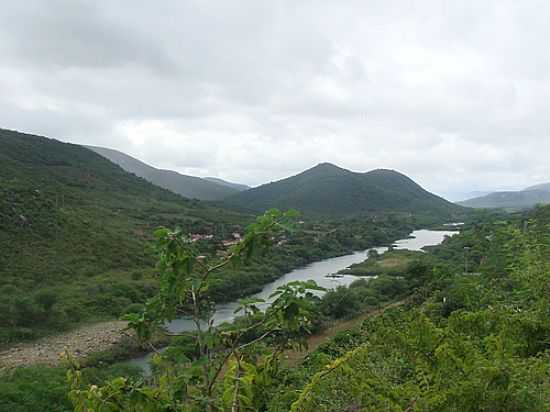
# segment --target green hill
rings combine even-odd
[[[190,231],[210,230],[218,224],[246,224],[248,217],[208,206],[198,201],[188,200],[125,171],[105,158],[81,146],[64,143],[51,139],[0,129],[0,257],[0,341],[35,336],[42,329],[56,329],[89,317],[116,316],[130,303],[140,301],[153,290],[154,282],[148,274],[153,263],[152,252],[147,246],[153,229],[159,225],[178,226]]]
[[[425,190],[406,176],[395,171],[379,169],[364,173],[353,172],[328,163],[322,163],[297,175],[242,192],[226,199],[225,203],[231,206],[253,211],[258,211],[274,207],[285,209],[295,208],[305,213],[315,215],[346,216],[381,212],[386,211],[433,214],[446,217],[459,212],[463,209]]]
[[[203,179],[198,177],[184,175],[174,171],[158,169],[151,166],[122,152],[107,148],[92,146],[85,146],[120,166],[125,170],[154,184],[190,199],[209,200],[219,200],[236,193],[244,189],[235,184],[228,183],[220,179],[207,178]]]

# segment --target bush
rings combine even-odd
[[[67,398],[66,373],[65,368],[33,367],[17,369],[9,374],[0,377],[0,410],[4,411],[17,412],[40,411],[46,412],[53,411],[58,412],[72,411],[73,409],[69,400]]]
[[[356,289],[352,289],[342,286],[340,286],[334,290],[331,290],[324,295],[321,304],[321,310],[323,314],[338,319],[355,315],[361,310],[361,301],[360,296],[356,291]]]
[[[143,304],[137,303],[133,303],[129,305],[128,305],[124,311],[123,310],[124,314],[136,313],[140,313],[143,312],[144,308],[145,308]]]
[[[34,297],[34,301],[43,308],[46,312],[50,311],[59,298],[54,292],[50,290],[45,289],[36,293]]]

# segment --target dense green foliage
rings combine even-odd
[[[372,410],[449,411],[549,411],[550,404],[550,207],[537,209],[527,221],[516,217],[512,222],[494,221],[472,226],[438,247],[431,248],[432,271],[416,290],[415,295],[407,307],[388,309],[381,315],[368,318],[358,330],[341,334],[315,351],[300,368],[288,371],[281,378],[281,386],[274,392],[269,411],[368,411]],[[469,266],[465,273],[465,245]]]
[[[396,219],[390,216],[375,220],[359,219],[305,223],[301,225],[292,233],[285,235],[284,239],[261,257],[255,258],[246,267],[232,268],[227,268],[214,275],[209,291],[211,298],[218,302],[231,300],[254,293],[259,292],[264,284],[274,280],[291,270],[311,262],[350,253],[356,250],[363,250],[373,246],[386,245],[409,234],[418,224],[412,219]]]
[[[66,368],[61,367],[33,366],[35,367],[22,368],[2,373],[0,377],[0,411],[23,412],[45,411],[66,412],[73,411],[73,407],[67,395]],[[83,388],[93,384],[98,385],[108,379],[123,375],[132,380],[138,380],[140,376],[140,369],[121,364],[116,364],[105,367],[88,367],[83,372],[82,382]]]
[[[128,318],[144,343],[156,327],[184,312],[192,313],[200,333],[188,333],[173,340],[171,346],[154,360],[154,376],[144,381],[137,371],[122,366],[71,368],[71,398],[82,411],[157,410],[319,411],[550,411],[550,207],[540,207],[527,214],[508,215],[479,212],[470,216],[460,235],[447,239],[442,245],[428,248],[428,253],[393,251],[349,268],[348,272],[367,277],[319,297],[310,292],[314,285],[297,283],[278,289],[273,307],[265,312],[257,310],[261,302],[243,299],[240,318],[232,325],[214,326],[208,322],[214,304],[251,294],[286,271],[315,260],[392,242],[420,226],[437,222],[457,211],[438,209],[431,216],[402,213],[374,213],[346,220],[303,219],[289,232],[288,216],[273,211],[258,219],[239,244],[222,248],[222,241],[251,221],[250,217],[180,197],[132,175],[83,147],[1,130],[0,135],[0,275],[2,279],[0,335],[4,342],[64,328],[73,322],[130,313]],[[6,372],[0,377],[0,410],[71,410],[63,368],[32,367]],[[297,366],[287,367],[279,359],[286,349],[305,344],[307,335],[322,328],[327,320],[348,318],[370,311],[374,313],[355,330],[342,333],[322,345]],[[329,188],[348,172],[324,165],[313,177],[325,176]],[[396,172],[377,171],[374,175],[385,188],[391,187]],[[175,231],[157,230],[157,249],[152,249],[150,233],[161,224],[180,228]],[[210,241],[190,242],[189,233],[214,234]],[[161,263],[153,270],[155,254]],[[385,201],[397,199],[386,193]],[[251,253],[260,248],[262,256]],[[407,186],[409,179],[398,177]]]
[[[74,368],[70,373],[72,388],[71,395],[78,411],[94,410],[115,411],[127,409],[149,411],[164,410],[244,410],[256,411],[265,409],[270,400],[270,392],[279,379],[280,355],[295,344],[303,345],[307,335],[318,328],[322,318],[319,314],[332,318],[348,316],[407,294],[423,281],[418,275],[427,269],[422,259],[412,260],[391,278],[383,276],[371,281],[358,280],[349,288],[342,288],[326,293],[321,300],[307,290],[316,288],[314,283],[295,282],[281,287],[271,297],[275,299],[265,312],[258,311],[258,300],[247,299],[241,300],[244,316],[231,325],[216,327],[209,321],[212,305],[207,292],[211,284],[212,274],[233,262],[249,261],[253,248],[262,250],[266,241],[277,241],[276,230],[287,229],[286,216],[272,210],[249,228],[242,242],[230,249],[230,254],[221,260],[197,259],[197,252],[181,233],[157,230],[161,290],[156,297],[148,301],[145,311],[127,316],[142,341],[147,341],[155,327],[177,316],[179,306],[192,315],[197,331],[192,333],[186,332],[165,351],[154,359],[154,375],[149,387],[118,377],[99,388],[82,389],[79,368]],[[345,296],[345,304],[339,299],[339,295]],[[221,374],[222,369],[225,374],[222,385]],[[348,312],[351,306],[356,312]],[[340,312],[345,307],[348,313]]]
[[[448,239],[440,246],[430,248],[426,254],[396,251],[372,259],[381,269],[385,258],[393,260],[398,256],[406,257],[407,262],[370,280],[360,279],[347,288],[340,288],[306,304],[308,329],[314,332],[326,318],[345,318],[407,297],[406,303],[386,310],[365,320],[358,329],[342,333],[323,344],[296,367],[287,368],[269,356],[279,352],[277,335],[270,339],[274,324],[254,309],[258,302],[243,300],[248,317],[216,330],[223,339],[210,339],[208,334],[187,334],[174,341],[171,347],[155,360],[155,374],[146,386],[125,373],[123,379],[111,379],[108,384],[90,388],[82,376],[87,373],[85,368],[73,383],[72,397],[83,410],[194,410],[182,406],[182,401],[211,406],[214,410],[269,411],[368,411],[372,410],[449,411],[547,411],[550,403],[550,315],[549,311],[550,229],[550,208],[539,208],[527,217],[519,215],[502,220],[500,216],[480,215],[458,235]],[[213,366],[227,361],[224,378],[208,396],[202,397],[201,382],[205,382],[201,351],[198,336],[211,350]],[[200,283],[171,283],[180,278],[165,271],[168,288],[164,299],[154,304],[168,320],[177,304],[171,300],[172,292],[200,287]],[[42,371],[36,380],[49,379],[41,398],[57,404],[67,405],[58,378],[47,378],[51,371]],[[5,390],[9,395],[25,389],[27,377],[9,379]],[[237,356],[221,357],[222,353],[231,354],[233,346],[248,349]],[[303,340],[307,332],[300,327],[291,334],[293,339]],[[135,315],[136,327],[154,318]],[[164,231],[167,246],[178,238]],[[36,395],[29,395],[30,403],[41,405]],[[186,264],[174,266],[190,274]],[[356,266],[371,270],[376,264]],[[211,302],[205,287],[204,300]],[[189,366],[198,361],[199,369]],[[102,403],[105,397],[113,402]],[[236,398],[240,408],[234,408]]]
[[[409,295],[407,304],[390,308],[365,320],[359,329],[341,334],[322,345],[298,367],[288,369],[281,365],[267,367],[265,361],[275,350],[268,338],[264,342],[269,349],[257,351],[238,367],[233,363],[227,370],[230,377],[229,390],[213,391],[207,398],[214,410],[269,411],[369,411],[373,410],[420,411],[548,411],[550,403],[550,281],[550,208],[540,208],[525,220],[520,216],[506,222],[494,219],[467,226],[460,235],[447,239],[444,244],[410,260],[403,272],[384,274],[372,281],[360,280],[348,288],[340,288],[305,306],[311,314],[319,312],[313,308],[317,305],[326,316],[345,317],[369,307],[368,298],[376,296],[375,304]],[[142,389],[117,380],[99,390],[73,393],[79,405],[100,405],[99,400],[116,398],[125,405],[142,405],[136,410],[160,410],[161,404],[154,399],[162,398],[165,410],[178,410],[171,394],[183,384],[181,380],[168,381],[160,379],[145,397],[128,396],[128,393],[142,393]],[[244,305],[249,308],[250,319],[237,321],[234,328],[221,329],[222,333],[239,333],[239,344],[246,345],[262,336],[266,329],[252,330],[259,313],[253,308],[256,302],[245,300]],[[196,357],[197,347],[187,339],[174,346],[160,363],[161,376],[171,371],[176,377],[180,366],[186,364],[178,353]],[[120,410],[116,404],[108,404],[104,410]],[[315,318],[308,317],[308,322],[314,327]],[[235,390],[242,391],[242,397],[236,395]],[[181,410],[194,410],[187,405]]]
[[[157,327],[177,317],[178,308],[189,308],[195,328],[195,333],[182,335],[192,350],[181,354],[176,364],[163,365],[163,355],[157,355],[157,381],[150,385],[143,385],[125,377],[116,378],[99,387],[82,388],[83,373],[76,363],[68,373],[71,389],[69,396],[75,405],[75,411],[118,411],[122,410],[143,411],[231,411],[258,410],[265,402],[263,387],[268,386],[278,369],[279,357],[284,350],[297,345],[302,346],[314,314],[314,302],[318,299],[311,291],[320,289],[312,282],[293,282],[280,287],[270,296],[272,302],[264,312],[257,307],[265,301],[245,298],[236,312],[244,314],[240,329],[236,323],[231,329],[216,327],[211,320],[213,306],[206,293],[210,283],[210,275],[224,266],[246,263],[253,254],[263,250],[284,231],[289,229],[290,212],[285,214],[272,209],[249,226],[242,241],[231,248],[227,257],[205,261],[182,233],[161,229],[156,231],[160,278],[160,289],[158,294],[148,301],[143,312],[128,315],[127,319],[141,341],[147,341]],[[270,351],[262,351],[262,343],[269,340]]]
[[[148,246],[153,229],[161,225],[178,226],[191,232],[204,231],[225,232],[250,222],[250,217],[208,206],[196,201],[190,201],[126,172],[106,159],[85,148],[40,137],[0,129],[0,276],[2,283],[0,290],[0,343],[39,335],[43,331],[57,330],[90,317],[117,316],[132,302],[140,302],[155,292],[155,283],[149,273],[154,263],[153,253]]]
[[[347,216],[366,214],[374,214],[391,211],[422,214],[448,218],[455,214],[464,213],[462,208],[426,191],[406,176],[392,170],[376,170],[365,173],[355,173],[330,164],[324,163],[295,176],[233,195],[225,200],[227,204],[258,212],[274,207],[282,209],[294,208],[306,214],[320,215]]]
[[[201,254],[213,254],[222,249],[221,241],[230,238],[233,231],[240,232],[251,217],[182,198],[128,173],[102,157],[80,146],[62,143],[54,140],[2,130],[0,136],[2,147],[0,154],[0,273],[2,280],[0,291],[0,308],[4,315],[0,320],[0,344],[35,337],[60,330],[83,321],[117,317],[156,292],[158,283],[154,270],[154,259],[150,235],[157,226],[179,227],[183,232],[214,235],[213,240],[195,242]],[[264,284],[295,268],[314,261],[392,242],[427,222],[415,217],[386,214],[375,218],[363,219],[311,221],[306,219],[295,233],[290,234],[262,258],[256,258],[246,267],[225,269],[214,276],[209,292],[210,298],[217,302],[232,300],[259,291]]]
[[[86,146],[86,147],[103,156],[127,171],[145,179],[150,182],[156,185],[181,195],[189,199],[210,200],[220,200],[238,192],[243,189],[237,189],[238,185],[234,186],[225,182],[185,175],[169,170],[164,170],[155,168],[119,151],[95,146]]]

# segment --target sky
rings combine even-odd
[[[123,151],[154,166],[198,176],[214,176],[254,186],[287,177],[324,161],[359,172],[385,167],[405,173],[427,189],[456,201],[472,191],[515,189],[550,180],[550,54],[547,43],[550,36],[550,5],[547,1],[363,0],[354,1],[290,0],[193,1],[189,0],[131,1],[26,0],[2,3],[0,18],[0,126],[75,143],[99,145]]]

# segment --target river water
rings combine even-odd
[[[353,264],[360,263],[367,259],[369,250],[376,250],[379,254],[387,251],[388,247],[376,247],[342,256],[327,259],[312,263],[304,267],[291,271],[272,282],[265,285],[262,291],[251,296],[269,301],[269,297],[278,287],[293,281],[315,280],[318,285],[328,289],[333,289],[341,285],[349,285],[360,277],[349,275],[337,278],[327,278],[325,275],[335,273]],[[409,238],[399,240],[394,243],[395,249],[403,249],[417,251],[421,251],[423,247],[440,244],[446,237],[458,233],[457,231],[436,231],[423,229],[412,232]],[[238,301],[217,305],[213,319],[215,325],[234,320],[236,316],[233,311],[238,307]],[[176,333],[196,329],[194,324],[188,317],[182,317],[171,322],[166,325],[170,332]],[[150,374],[149,360],[153,354],[143,356],[130,360],[126,363],[141,367],[146,375]]]

